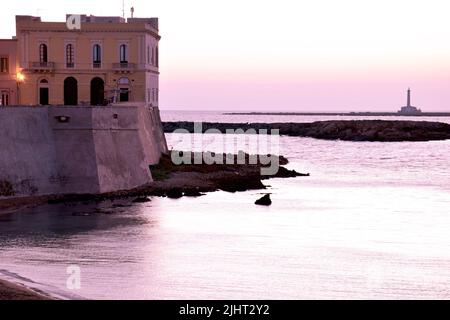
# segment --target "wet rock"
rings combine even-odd
[[[258,190],[266,188],[262,182],[260,176],[244,176],[238,175],[234,177],[228,177],[224,179],[217,181],[217,186],[220,190],[233,193],[237,192],[241,192],[251,190]]]
[[[308,177],[310,176],[309,172],[308,174],[298,173],[298,172],[294,170],[290,170],[284,167],[279,167],[279,169],[275,177],[280,178],[285,178],[304,177]]]
[[[144,203],[151,202],[151,199],[147,197],[140,197],[136,198],[131,202],[136,203]]]
[[[189,190],[185,190],[184,195],[184,196],[189,197],[199,197],[205,195],[199,191],[195,189],[187,189]]]
[[[168,190],[166,194],[168,198],[173,199],[178,199],[183,197],[183,191],[182,193],[181,189],[175,188]]]
[[[256,205],[267,206],[268,206],[272,205],[272,201],[270,195],[271,194],[268,194],[266,195],[260,199],[255,202]]]

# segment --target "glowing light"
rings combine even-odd
[[[20,72],[17,72],[16,77],[18,82],[24,82],[25,78],[25,76],[22,72],[18,71]]]

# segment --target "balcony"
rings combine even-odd
[[[35,72],[53,72],[55,68],[55,63],[51,62],[31,62],[30,65],[30,69]]]
[[[135,69],[135,65],[134,63],[122,62],[120,63],[113,63],[113,70],[114,72],[123,73],[130,73],[134,71]]]

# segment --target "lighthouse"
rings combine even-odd
[[[398,111],[399,114],[406,115],[418,115],[422,113],[421,109],[418,108],[411,105],[411,90],[412,89],[408,88],[407,95],[407,105],[401,108],[402,109]]]

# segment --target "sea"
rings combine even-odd
[[[132,203],[126,200],[89,203],[44,205],[0,216],[0,278],[14,281],[63,299],[272,299],[450,299],[450,141],[416,142],[346,142],[282,136],[279,140],[279,153],[290,159],[287,167],[305,173],[310,173],[310,177],[264,180],[267,190],[230,193],[219,191],[197,198],[168,199],[154,197],[147,203]],[[365,119],[369,117],[256,115],[225,115],[221,112],[169,111],[161,110],[162,121],[246,122],[307,122],[342,119]],[[170,148],[184,147],[206,151],[221,151],[224,142],[216,135],[190,135],[171,133],[166,135]],[[270,192],[273,203],[270,207],[255,206],[255,200]],[[407,120],[450,122],[450,118],[408,118]],[[404,120],[400,117],[377,117],[377,119]],[[251,149],[249,141],[242,149]]]

